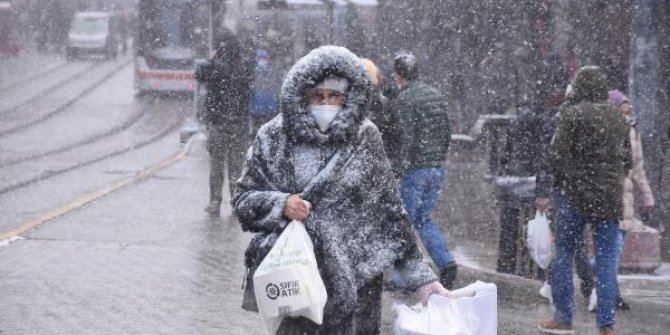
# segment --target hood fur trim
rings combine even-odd
[[[346,96],[343,109],[333,121],[326,135],[325,142],[345,143],[354,139],[365,116],[365,107],[372,90],[371,83],[360,58],[346,48],[334,46],[322,46],[310,52],[296,63],[288,72],[283,83],[280,96],[280,109],[284,122],[284,127],[290,140],[296,142],[323,143],[324,139],[317,129],[316,121],[307,111],[307,93],[318,83],[330,76],[337,76],[346,78],[349,84],[349,89]]]

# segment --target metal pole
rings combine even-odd
[[[631,99],[638,118],[638,129],[642,140],[646,171],[655,199],[660,200],[661,192],[668,192],[658,188],[661,183],[662,125],[662,113],[657,90],[662,89],[660,73],[662,72],[660,57],[661,49],[659,43],[659,32],[658,27],[662,19],[662,8],[664,0],[635,0],[632,7],[632,11],[631,72]],[[656,212],[648,224],[663,229],[663,224],[659,217],[658,205]]]
[[[326,9],[326,15],[327,27],[326,34],[327,32],[326,41],[329,44],[333,44],[334,15],[334,1],[332,0],[321,0],[325,3]]]

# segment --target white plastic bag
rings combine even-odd
[[[549,221],[543,211],[537,210],[536,213],[535,218],[528,222],[528,228],[526,240],[530,255],[534,262],[542,269],[547,269],[553,259],[554,253],[554,247],[553,236],[549,226]]]
[[[497,335],[497,288],[494,284],[478,281],[458,290],[452,291],[456,296],[460,295],[458,291],[475,291],[474,297],[465,297],[453,299],[436,295],[431,295],[426,306],[419,304],[411,308],[405,305],[395,305],[394,309],[398,315],[394,327],[394,335]]]
[[[302,223],[298,221],[291,221],[278,238],[273,247],[260,264],[253,277],[253,283],[260,316],[268,333],[275,334],[284,316],[303,316],[318,324],[323,322],[323,311],[327,298],[327,292],[318,270],[312,242]]]

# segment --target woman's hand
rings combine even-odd
[[[545,197],[538,196],[535,200],[535,205],[536,209],[538,209],[544,212],[546,212],[552,208],[552,206],[551,202],[549,198]]]
[[[416,291],[423,305],[426,305],[430,296],[434,294],[454,299],[466,297],[474,297],[476,293],[475,291],[467,288],[450,291],[445,288],[441,285],[439,281],[435,281],[425,284],[417,289]]]
[[[309,202],[305,201],[300,198],[299,194],[291,194],[287,199],[284,209],[284,215],[291,220],[301,221],[307,218],[310,209]]]
[[[443,296],[448,296],[449,291],[440,284],[439,281],[434,281],[427,284],[425,284],[418,288],[416,291],[422,304],[425,305],[428,303],[428,298],[433,294],[437,294]]]
[[[648,214],[653,212],[654,208],[654,206],[642,206],[641,209],[642,213]]]

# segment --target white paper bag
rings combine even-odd
[[[526,240],[530,255],[534,262],[542,269],[547,269],[553,259],[554,253],[554,248],[553,235],[550,229],[548,220],[545,213],[537,209],[535,218],[528,222],[528,228]]]
[[[456,296],[460,295],[457,291],[463,290],[476,292],[473,297],[449,298],[436,295],[431,295],[426,306],[419,304],[411,308],[405,305],[395,305],[394,308],[398,315],[394,327],[394,335],[497,335],[497,288],[494,284],[477,281],[459,290],[452,291]]]
[[[268,254],[260,264],[253,277],[253,284],[260,314],[268,333],[275,334],[284,316],[303,316],[318,324],[323,322],[323,311],[327,298],[327,293],[323,282],[318,271],[316,260],[313,250],[313,244],[302,223],[297,221],[292,221],[281,234]]]

